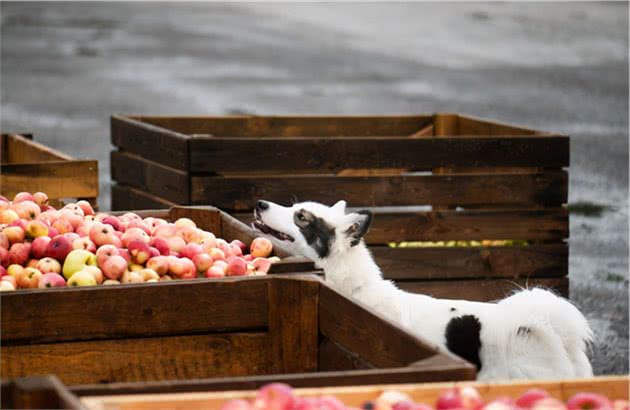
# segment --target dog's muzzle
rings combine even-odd
[[[291,236],[287,234],[274,229],[270,227],[263,222],[259,212],[258,208],[254,211],[255,217],[255,221],[251,224],[254,229],[266,234],[270,235],[282,241],[288,241],[293,242],[295,239]]]

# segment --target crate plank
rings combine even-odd
[[[67,384],[141,381],[146,380],[165,380],[212,377],[240,376],[267,373],[269,367],[267,350],[268,346],[268,334],[260,332],[244,333],[212,334],[94,341],[13,346],[2,346],[2,377],[19,377],[35,374],[54,374]]]
[[[177,281],[112,287],[100,287],[91,291],[86,288],[60,288],[41,290],[24,290],[4,295],[0,300],[2,309],[1,314],[2,344],[34,343],[105,338],[159,335],[262,328],[267,326],[267,286],[265,280],[249,278],[228,278],[220,280],[198,279],[191,281]],[[177,309],[168,300],[184,304]],[[233,303],[234,294],[239,296],[239,304]]]
[[[72,161],[61,161],[21,164],[4,164],[0,166],[0,188],[2,195],[11,197],[20,192],[24,191],[26,186],[32,192],[46,192],[50,198],[93,198],[98,197],[98,161],[82,161],[74,160]]]
[[[374,369],[375,367],[352,352],[335,342],[325,337],[323,337],[319,344],[318,357],[318,367],[319,371],[337,371],[351,369]]]
[[[493,240],[515,239],[522,240],[560,240],[569,236],[569,217],[567,209],[558,207],[550,209],[528,209],[441,211],[437,212],[423,211],[412,211],[404,209],[371,209],[374,214],[372,225],[364,240],[370,245],[386,244],[392,242],[412,241]],[[254,217],[252,212],[239,212],[232,216],[247,224],[253,223]]]
[[[568,277],[562,277],[560,278],[511,279],[485,279],[473,280],[443,281],[401,281],[396,283],[400,288],[409,292],[427,294],[438,298],[453,299],[462,299],[474,301],[494,301],[509,296],[512,292],[520,289],[531,288],[538,286],[551,289],[565,297],[569,297],[569,282]]]
[[[139,156],[122,151],[112,151],[110,156],[111,170],[111,177],[113,181],[129,185],[172,202],[180,204],[186,204],[190,203],[189,187],[189,178],[186,172],[165,166],[152,161],[147,160]]]
[[[319,281],[305,276],[300,278],[296,277],[275,277],[269,282],[268,313],[268,319],[270,339],[270,361],[273,373],[302,373],[318,371],[318,309]],[[292,322],[293,326],[286,325]]]
[[[557,168],[569,165],[569,138],[560,136],[503,137],[481,136],[475,138],[454,136],[434,138],[384,137],[337,137],[317,138],[313,137],[259,138],[235,138],[201,137],[190,140],[190,171],[196,173],[250,170],[254,161],[258,170],[265,171],[291,172],[302,169],[316,169],[322,172],[336,172],[349,168],[403,168],[420,171],[425,171],[440,167],[542,167]]]
[[[568,246],[564,244],[540,244],[527,246],[467,247],[390,248],[385,246],[372,246],[370,249],[377,263],[384,273],[387,279],[404,280],[416,279],[421,280],[438,280],[480,278],[510,278],[564,276],[568,274]]]
[[[340,195],[355,207],[366,206],[457,205],[461,206],[476,205],[547,206],[559,205],[567,202],[568,192],[568,177],[566,171],[550,171],[538,174],[523,174],[501,175],[488,174],[470,175],[410,175],[395,177],[281,176],[272,177],[230,178],[193,176],[191,180],[191,197],[193,204],[212,204],[220,208],[239,211],[253,209],[257,200],[262,198],[275,202],[285,204],[291,203],[296,197],[300,200],[316,200],[323,203],[332,204],[340,199]]]
[[[167,209],[179,204],[177,204],[151,194],[139,190],[123,184],[113,184],[111,187],[111,206],[112,210],[132,210],[155,209]]]
[[[2,134],[2,144],[1,149],[3,153],[2,158],[2,163],[13,164],[44,162],[70,161],[75,159],[65,154],[55,150],[32,140],[32,135],[30,138],[21,134]]]
[[[188,137],[179,133],[161,128],[150,124],[141,122],[131,118],[116,115],[111,117],[110,128],[111,126],[111,141],[113,145],[125,151],[152,159],[153,161],[182,170],[188,170]]]
[[[34,376],[19,378],[2,380],[1,409],[64,409],[83,410],[87,409],[77,396],[73,395],[61,381],[55,376],[50,375],[48,376]]]

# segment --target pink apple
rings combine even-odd
[[[150,242],[150,246],[154,247],[159,251],[161,255],[168,256],[170,252],[170,250],[169,245],[167,240],[161,237],[153,237]]]
[[[138,228],[143,230],[146,234],[150,236],[151,232],[148,226],[141,220],[132,220],[127,224],[126,229],[134,228]]]
[[[253,240],[250,246],[250,253],[255,257],[266,257],[270,256],[273,250],[273,246],[271,241],[266,238],[258,237]]]
[[[39,288],[64,287],[67,286],[66,281],[59,273],[50,272],[48,273],[44,273],[39,280],[38,285]]]
[[[5,248],[0,247],[0,266],[6,266],[8,265],[9,257],[9,250]]]
[[[84,216],[77,213],[69,209],[64,209],[59,212],[59,216],[58,220],[65,220],[71,224],[73,231],[84,222]]]
[[[33,194],[33,201],[39,206],[41,211],[44,212],[47,208],[49,205],[49,199],[47,195],[45,193],[41,192],[37,192]]]
[[[180,256],[188,258],[192,260],[194,256],[203,252],[203,248],[199,245],[195,243],[189,243],[182,248],[180,252]]]
[[[548,398],[542,399],[535,402],[531,409],[534,410],[566,410],[567,408],[563,402],[559,400],[550,397]],[[494,410],[493,408],[489,410]],[[497,410],[502,410],[501,408]]]
[[[146,263],[151,256],[151,252],[147,243],[140,240],[132,240],[128,245],[128,249],[131,256],[131,261],[137,264],[142,264]]]
[[[28,192],[20,192],[14,196],[13,201],[15,203],[17,203],[27,201],[34,201],[34,199],[33,195]]]
[[[149,247],[150,253],[150,257],[160,256],[161,255],[158,249],[154,247],[150,246]]]
[[[30,222],[25,219],[19,219],[15,221],[14,221],[8,225],[11,227],[19,227],[25,231],[26,231],[27,223]]]
[[[87,237],[80,237],[82,238],[75,239],[72,244],[73,249],[84,249],[90,252],[95,253],[97,249],[95,244]]]
[[[138,215],[135,213],[131,212],[127,212],[121,216],[121,220],[133,221],[134,220],[142,220],[142,218]]]
[[[176,220],[174,224],[177,227],[187,227],[196,228],[196,226],[195,222],[188,218],[180,218]]]
[[[8,209],[0,211],[0,224],[7,224],[11,223],[16,220],[20,219],[19,215],[14,210],[10,209]]]
[[[85,216],[82,208],[75,203],[71,203],[66,205],[61,209],[61,212],[69,212],[76,215],[81,216],[83,220],[84,215]]]
[[[159,226],[158,226],[153,233],[154,238],[155,237],[159,237],[167,239],[168,238],[175,236],[176,229],[175,225],[171,224],[164,224]]]
[[[207,278],[221,278],[226,276],[226,274],[225,270],[217,266],[213,265],[205,271],[204,276]]]
[[[0,248],[3,248],[7,249],[10,247],[10,243],[8,238],[5,233],[0,232]]]
[[[59,235],[59,233],[57,229],[51,226],[50,228],[49,226],[49,233],[48,235],[51,239],[58,235]]]
[[[88,201],[84,200],[80,200],[75,204],[81,208],[85,216],[92,215],[94,215],[94,211],[91,205]]]
[[[247,262],[243,259],[239,257],[233,256],[228,259],[228,263],[227,272],[228,276],[243,276],[247,274]]]
[[[122,257],[118,255],[113,255],[106,259],[101,267],[103,274],[109,279],[117,279],[121,277],[127,270],[128,265],[126,260]]]
[[[90,230],[89,237],[94,243],[97,247],[108,244],[113,245],[117,247],[121,247],[121,241],[115,234],[115,230],[110,224],[95,223]]]
[[[5,267],[0,265],[0,278],[9,274],[7,272],[5,268]]]
[[[186,243],[195,242],[201,240],[201,236],[198,229],[188,226],[181,226],[176,228],[176,235],[182,238]]]
[[[73,232],[70,232],[62,234],[64,237],[68,238],[68,239],[71,243],[80,238],[81,237],[77,234]]]
[[[73,232],[74,228],[69,220],[60,217],[60,218],[54,221],[52,225],[52,228],[56,229],[59,234],[63,234],[71,232]]]
[[[222,260],[226,260],[226,254],[221,250],[217,248],[212,248],[209,253],[209,254],[213,260],[213,261]]]
[[[161,276],[166,274],[169,270],[169,259],[165,256],[156,256],[151,258],[147,262],[146,267],[153,270]]]
[[[16,243],[10,246],[9,252],[9,256],[8,263],[11,264],[25,265],[29,258],[31,245],[30,243]]]
[[[629,410],[630,406],[630,403],[626,400],[614,400],[612,404],[613,406],[613,410]]]
[[[204,252],[209,253],[212,248],[216,248],[217,244],[216,239],[214,235],[210,233],[207,233],[207,236],[203,238],[198,242],[200,246],[202,246]]]
[[[160,277],[159,281],[170,281],[174,279],[169,275],[164,275]]]
[[[238,246],[241,250],[241,254],[246,251],[247,247],[243,242],[237,239],[230,242],[231,247],[232,246]]]
[[[49,227],[58,219],[58,212],[53,210],[47,210],[42,212],[41,212],[38,218],[38,219],[47,223]]]
[[[244,255],[240,246],[236,244],[230,244],[230,251],[231,255],[236,256],[242,257]]]
[[[186,242],[180,237],[178,236],[174,236],[166,239],[171,253],[174,252],[180,253],[182,249],[186,246]]]
[[[116,246],[107,244],[109,245],[103,245],[97,248],[96,255],[97,262],[97,266],[102,267],[106,259],[110,257],[115,255],[119,255],[118,249]]]
[[[9,282],[13,285],[14,289],[16,289],[18,288],[17,283],[16,276],[10,275],[5,275],[0,278],[1,281],[5,281]]]
[[[216,241],[217,243],[217,247],[227,256],[225,257],[233,256],[231,248],[229,244],[224,240],[217,237]]]
[[[115,216],[106,216],[102,221],[103,224],[108,224],[112,226],[116,231],[121,231],[123,230],[123,226],[119,219]]]
[[[268,273],[271,267],[271,263],[268,259],[264,258],[255,258],[252,262],[253,265],[258,273]]]
[[[84,221],[76,228],[75,232],[81,237],[88,237],[89,239],[89,234],[92,227],[94,223],[90,221]]]
[[[193,256],[192,260],[195,265],[198,272],[203,272],[209,269],[212,264],[213,261],[211,257],[206,253],[201,252]]]
[[[122,245],[127,248],[131,242],[138,240],[143,242],[147,244],[150,242],[150,238],[148,234],[139,228],[130,228],[126,230],[122,236]]]
[[[259,408],[263,408],[266,410],[286,410],[293,409],[296,400],[291,387],[282,383],[271,383],[258,390],[254,403],[254,407]],[[330,407],[322,406],[322,408],[328,409]]]
[[[578,393],[573,396],[567,401],[567,408],[570,410],[608,410],[612,409],[612,404],[608,398],[602,395],[593,393]]]
[[[188,279],[195,278],[197,273],[196,268],[194,264],[190,259],[186,258],[178,258],[169,260],[169,273],[176,277],[183,279]]]
[[[157,227],[164,224],[167,224],[167,221],[160,218],[148,217],[144,219],[144,222],[149,229],[151,234],[152,235],[153,235]]]
[[[158,281],[160,277],[157,272],[156,273],[153,269],[147,268],[143,269],[138,272],[143,276],[145,282],[152,280]]]
[[[545,390],[538,388],[533,388],[528,390],[519,397],[516,401],[516,405],[521,408],[527,409],[531,408],[536,401],[546,398],[551,396]]]
[[[10,244],[19,243],[24,241],[26,233],[21,227],[17,226],[10,226],[4,228],[2,232],[7,238]]]
[[[53,239],[47,236],[45,237],[38,237],[33,240],[31,250],[33,257],[40,259],[46,255],[47,246]]]
[[[60,273],[62,268],[61,264],[55,259],[48,257],[40,259],[35,267],[36,268],[43,273]]]
[[[131,263],[131,255],[128,249],[121,248],[117,248],[119,256],[123,257],[127,262],[127,263]]]

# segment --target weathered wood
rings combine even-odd
[[[328,176],[289,176],[238,178],[206,177],[195,176],[191,177],[191,197],[193,204],[211,204],[223,209],[236,210],[252,210],[257,200],[262,198],[286,205],[296,198],[300,200],[314,200],[331,205],[339,200],[339,196],[342,192],[344,199],[354,206],[459,205],[457,206],[495,204],[519,206],[546,206],[559,205],[567,201],[568,191],[568,177],[566,171],[550,171],[540,174],[502,175],[485,174],[479,175],[409,175],[397,177],[350,177]]]
[[[355,353],[362,359],[378,367],[401,367],[413,362],[435,355],[439,352],[436,347],[407,333],[395,324],[374,313],[355,301],[351,301],[321,282],[320,287],[319,319],[320,333],[349,350]]]
[[[86,408],[79,399],[68,390],[66,386],[62,384],[56,376],[32,376],[31,377],[8,379],[3,379],[2,383],[1,408],[6,409],[69,409],[84,410]]]
[[[133,118],[114,115],[111,118],[111,141],[113,145],[127,152],[149,158],[156,162],[181,170],[187,170],[189,162],[188,151],[188,137],[182,134],[133,119]]]
[[[37,163],[6,164],[0,165],[0,191],[3,195],[11,198],[16,194],[23,191],[36,192],[46,192],[50,198],[91,198],[98,197],[98,161],[82,161],[74,160],[72,161],[53,161]]]
[[[142,338],[13,346],[2,346],[2,375],[8,377],[19,377],[36,374],[56,374],[66,385],[133,381],[163,380],[267,374],[269,368],[268,355],[269,342],[267,334],[259,332],[245,333],[207,334],[200,335]],[[196,316],[200,306],[190,305],[196,307],[194,314],[189,312],[189,316]]]
[[[466,247],[433,247],[411,248],[392,248],[384,246],[375,246],[369,247],[377,263],[387,279],[406,280],[438,280],[480,278],[526,278],[558,276],[564,276],[568,274],[568,246],[564,244],[542,244],[526,246]]]
[[[146,192],[149,192],[161,198],[180,204],[186,204],[190,203],[189,187],[189,176],[186,172],[173,168],[165,166],[133,154],[121,151],[111,151],[111,177],[115,182],[126,184]]]
[[[569,236],[569,212],[564,208],[542,209],[475,210],[431,212],[389,208],[385,210],[376,208],[370,208],[374,215],[372,225],[365,239],[368,244],[373,245],[407,241],[496,240],[514,239],[523,240],[560,240]],[[234,213],[234,217],[249,225],[255,219],[252,212]]]
[[[48,147],[42,144],[32,141],[32,136],[28,137],[20,134],[3,134],[1,149],[3,153],[2,158],[2,163],[15,164],[47,162],[70,161],[75,159],[68,155]]]
[[[306,277],[274,277],[268,284],[268,317],[270,352],[269,361],[272,373],[303,373],[317,371],[318,367],[318,308],[319,280]]]
[[[113,184],[111,187],[111,206],[112,210],[131,210],[154,209],[166,209],[178,205],[177,204],[131,187],[121,184]]]
[[[354,370],[371,369],[375,367],[357,355],[335,342],[325,337],[323,337],[319,344],[318,353],[318,371],[337,371],[350,369]]]
[[[432,138],[389,137],[335,137],[319,138],[315,137],[255,138],[237,138],[199,137],[190,140],[190,171],[195,173],[249,170],[254,162],[257,169],[290,172],[301,169],[317,169],[323,172],[335,172],[349,168],[405,168],[413,170],[429,170],[439,167],[485,167],[489,166],[540,167],[563,167],[569,165],[569,138],[562,136],[484,136],[474,138],[455,136]]]
[[[87,288],[60,288],[41,290],[24,290],[1,296],[1,309],[2,344],[35,343],[62,341],[177,334],[264,328],[267,324],[267,285],[263,278],[227,278],[221,280],[199,279],[111,287]],[[238,294],[238,304],[234,303],[234,296]]]
[[[439,298],[454,299],[462,299],[476,301],[494,301],[508,296],[513,292],[520,289],[531,288],[538,286],[551,289],[565,297],[569,297],[569,282],[568,277],[563,277],[559,278],[510,279],[488,279],[448,281],[401,281],[396,284],[402,289],[410,292],[426,294]]]

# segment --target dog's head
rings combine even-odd
[[[255,217],[254,228],[281,241],[291,242],[289,247],[316,261],[325,259],[333,255],[339,255],[344,253],[361,242],[363,237],[367,233],[372,221],[372,214],[369,210],[346,213],[346,201],[339,201],[332,208],[315,202],[307,202],[297,203],[290,207],[286,207],[267,201],[259,200],[255,209]]]

